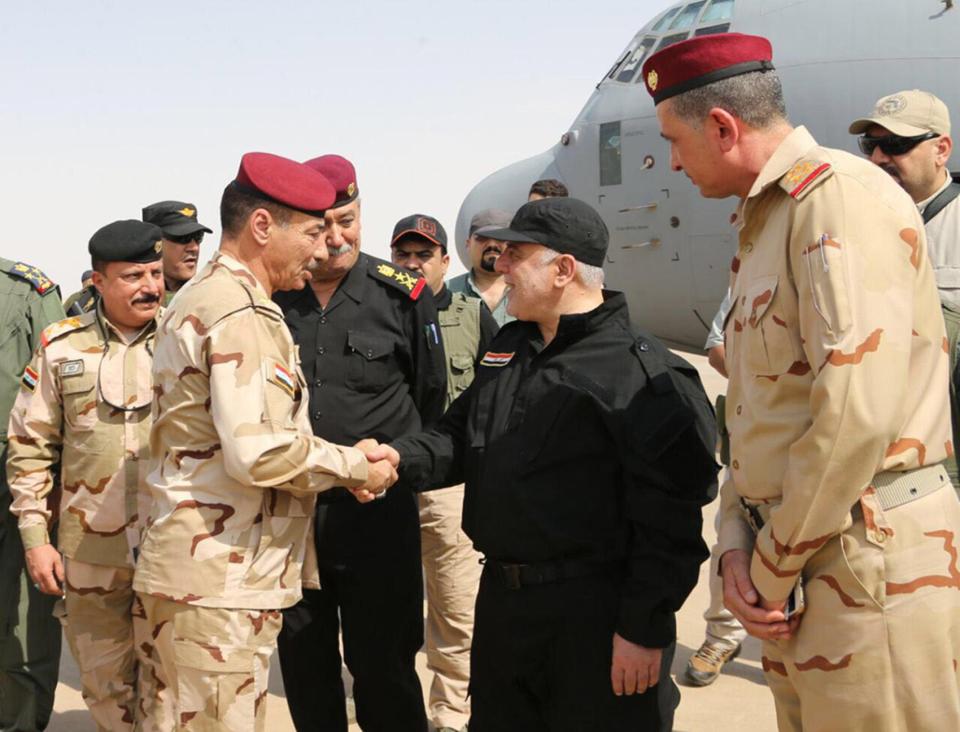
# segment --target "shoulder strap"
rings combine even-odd
[[[405,293],[412,300],[418,300],[426,284],[426,279],[410,271],[398,266],[370,256],[369,275],[374,279],[398,289]]]
[[[925,209],[922,216],[924,224],[928,223],[934,218],[949,204],[960,195],[960,183],[954,181],[931,201]]]
[[[28,282],[41,296],[57,286],[48,278],[37,268],[31,265],[21,262],[16,262],[8,270],[10,274]]]

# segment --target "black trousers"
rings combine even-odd
[[[366,732],[426,732],[427,724],[421,685],[415,670],[415,655],[423,643],[423,591],[418,518],[411,494],[404,492],[385,498],[368,521],[363,521],[362,506],[353,501],[322,506],[318,523],[321,590],[305,590],[301,602],[283,612],[283,625],[278,641],[280,664],[289,709],[297,732],[348,732],[344,694],[338,638],[342,626],[344,659],[354,679],[353,693],[359,726]],[[351,524],[356,533],[337,533]]]
[[[616,578],[592,577],[514,589],[505,588],[487,567],[483,572],[477,601],[471,661],[471,706],[470,732],[662,732],[672,728],[673,712],[679,702],[679,692],[668,675],[675,647],[665,648],[659,684],[644,694],[616,697],[611,688],[612,644],[619,602]]]

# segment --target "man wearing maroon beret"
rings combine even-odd
[[[338,630],[342,630],[345,662],[354,679],[353,691],[358,724],[367,732],[426,732],[427,723],[421,686],[415,670],[415,655],[423,643],[423,591],[418,503],[409,485],[400,484],[381,499],[360,506],[345,489],[334,489],[318,499],[316,533],[321,590],[307,590],[302,601],[284,612],[284,625],[278,643],[287,700],[297,729],[347,732],[347,723]],[[417,431],[441,417],[446,395],[446,365],[434,298],[423,276],[361,252],[361,207],[354,165],[339,155],[325,155],[305,163],[328,178],[336,190],[336,200],[326,213],[324,239],[328,257],[313,270],[309,288],[276,296],[298,345],[309,391],[311,421],[315,435],[349,445],[369,435],[384,442]]]
[[[951,450],[946,341],[923,225],[913,201],[880,168],[847,153],[820,147],[805,128],[790,126],[767,39],[723,33],[680,42],[649,57],[641,73],[653,97],[663,137],[670,143],[672,169],[685,172],[706,198],[739,197],[734,223],[740,244],[731,269],[732,306],[724,328],[729,379],[725,414],[731,445],[729,477],[722,490],[719,548],[726,604],[750,633],[764,639],[762,664],[775,698],[780,730],[960,730],[960,692],[956,667],[960,652],[960,599],[957,564],[960,506],[941,463]]]

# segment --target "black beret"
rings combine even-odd
[[[121,220],[108,224],[94,233],[89,242],[88,251],[93,259],[107,262],[120,261],[135,263],[149,263],[161,259],[163,232],[157,225],[135,220]]]
[[[212,233],[211,229],[199,223],[197,219],[197,209],[193,204],[180,201],[171,200],[152,204],[142,209],[142,220],[160,226],[166,236],[184,236],[203,231],[207,233]]]

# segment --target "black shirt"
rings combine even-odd
[[[699,564],[708,556],[701,534],[701,507],[715,495],[716,464],[713,459],[716,431],[712,410],[694,369],[651,337],[634,333],[623,294],[606,292],[604,304],[588,313],[561,317],[555,339],[546,347],[536,324],[517,321],[504,326],[492,343],[470,388],[457,399],[434,430],[393,442],[401,455],[400,472],[411,484],[431,488],[466,481],[463,526],[478,550],[493,560],[519,563],[571,560],[622,561],[625,568],[618,631],[626,639],[652,647],[664,647],[675,639],[674,615],[696,583]]]

